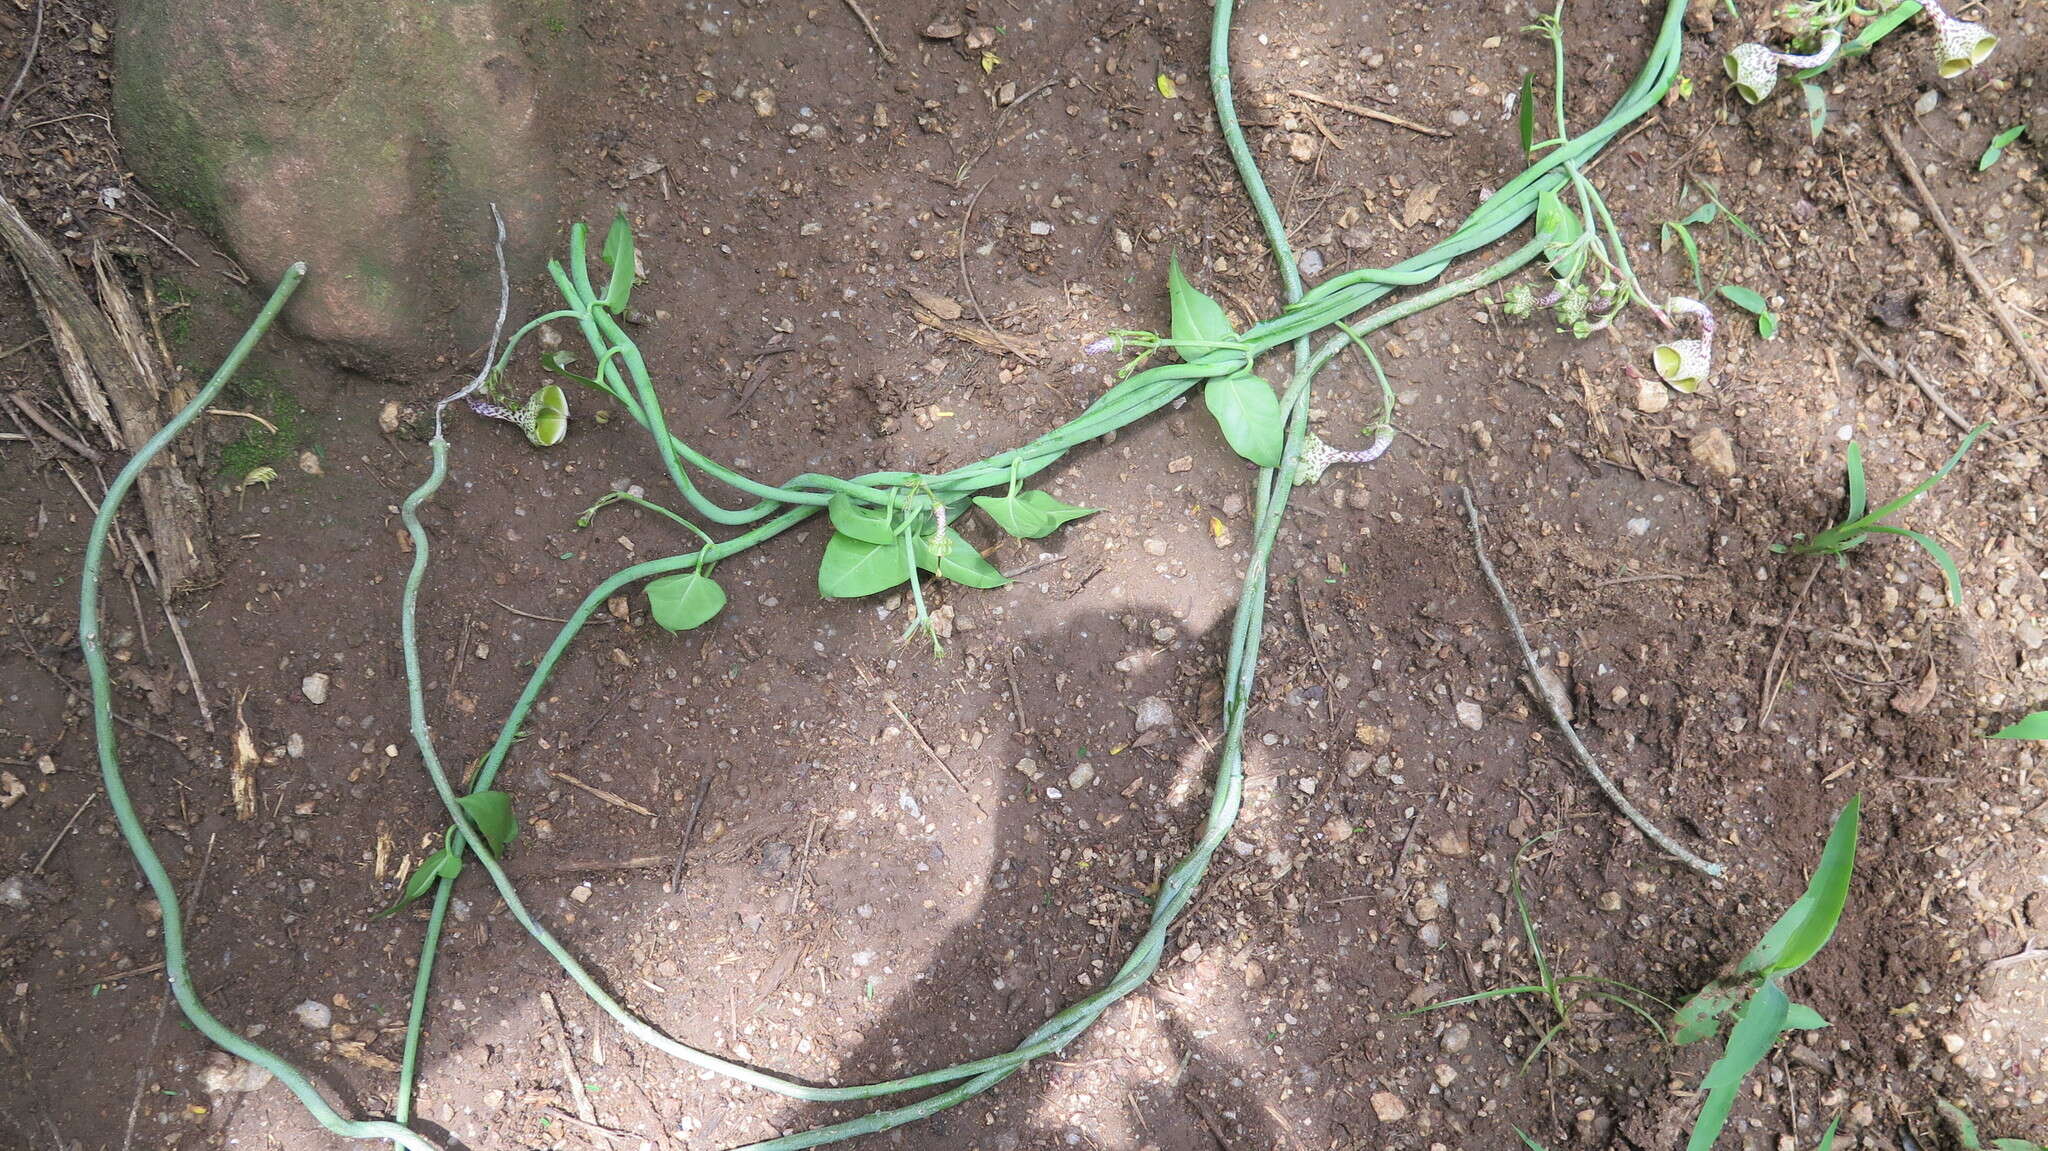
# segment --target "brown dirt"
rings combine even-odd
[[[2034,145],[1980,176],[1969,169],[1990,130],[2026,116],[2041,58],[2031,25],[2000,8],[2001,54],[1914,124],[1924,33],[1842,70],[1829,136],[1810,148],[1794,107],[1724,105],[1708,38],[1689,38],[1686,71],[1702,84],[1596,168],[1646,275],[1674,290],[1690,276],[1655,240],[1704,176],[1764,239],[1706,231],[1708,275],[1782,295],[1785,332],[1765,344],[1723,309],[1726,353],[1710,387],[1646,414],[1621,366],[1650,342],[1639,314],[1617,339],[1577,343],[1468,300],[1406,324],[1383,342],[1409,434],[1384,461],[1303,492],[1281,540],[1244,817],[1155,979],[1073,1047],[957,1111],[870,1142],[914,1148],[1504,1147],[1518,1126],[1553,1147],[1671,1148],[1683,1142],[1708,1054],[1665,1047],[1629,1016],[1587,1004],[1529,1074],[1516,1067],[1548,1020],[1533,1001],[1404,1019],[1406,1007],[1531,976],[1506,885],[1520,843],[1555,831],[1525,880],[1552,964],[1681,998],[1745,948],[1801,886],[1835,810],[1858,791],[1868,810],[1858,880],[1841,933],[1792,988],[1835,1022],[1773,1058],[1726,1144],[1807,1147],[1838,1110],[1861,1147],[1931,1146],[1933,1097],[1963,1099],[1998,1133],[2043,1135],[2042,963],[1984,966],[2048,936],[2040,755],[1976,738],[2047,697],[2041,443],[2030,384],[1887,156],[1876,125],[1900,122],[1994,285],[2029,314],[2048,293]],[[1003,1049],[1120,963],[1161,865],[1184,849],[1204,803],[1217,671],[1248,529],[1245,477],[1198,408],[1165,414],[1074,457],[1048,479],[1064,497],[1107,510],[1045,542],[1060,557],[1002,592],[939,591],[953,630],[944,658],[896,642],[903,605],[814,601],[815,529],[724,565],[730,610],[705,631],[672,639],[629,602],[566,660],[506,777],[528,831],[515,857],[530,902],[628,1003],[674,1035],[793,1076],[854,1081]],[[695,442],[756,475],[958,464],[1069,418],[1105,381],[1077,348],[1105,328],[1162,325],[1164,262],[1173,247],[1240,313],[1273,307],[1275,287],[1203,96],[1206,8],[1183,0],[1139,8],[1089,2],[988,11],[1000,64],[915,34],[935,12],[870,6],[899,66],[882,65],[843,5],[597,6],[579,24],[602,63],[549,127],[582,217],[632,210],[649,270],[637,337]],[[378,431],[382,404],[431,397],[338,376],[274,341],[256,371],[296,396],[320,471],[218,496],[226,581],[178,604],[218,722],[208,734],[154,600],[109,585],[122,670],[131,784],[182,888],[212,852],[191,935],[196,981],[225,1020],[279,1046],[358,1112],[387,1109],[420,921],[367,919],[443,825],[406,740],[394,616],[404,555],[395,506],[425,468],[422,444]],[[1519,9],[1367,10],[1318,2],[1241,13],[1239,99],[1297,241],[1336,268],[1390,261],[1431,241],[1520,165],[1504,98],[1547,59]],[[157,1001],[156,942],[135,872],[98,800],[0,918],[1,1139],[119,1147],[142,1065],[139,1146],[331,1146],[279,1088],[210,1100],[197,1084],[208,1050],[173,1019],[150,1050]],[[618,512],[579,532],[576,514],[616,484],[661,485],[653,453],[583,402],[570,440],[541,455],[500,425],[459,424],[423,622],[443,754],[460,763],[482,750],[559,615],[623,562],[689,546],[661,519]],[[559,997],[601,1119],[634,1133],[613,1146],[723,1147],[838,1115],[685,1073],[602,1023],[470,877],[444,952],[420,1095],[426,1127],[468,1148],[581,1146],[540,993]],[[98,495],[92,468],[20,441],[0,446],[5,765],[31,792],[0,815],[5,871],[24,875],[95,788],[71,613],[87,511],[61,467]],[[30,122],[106,105],[87,17],[55,4],[48,57],[0,144],[0,181],[63,243],[121,224],[85,208],[121,171],[101,121]],[[1767,549],[1835,513],[1845,430],[1866,446],[1874,492],[1891,492],[1939,462],[1958,435],[1916,390],[1859,360],[1855,339],[1925,368],[1958,408],[2012,425],[1907,517],[1956,551],[1967,601],[1951,611],[1924,556],[1884,540],[1820,571]],[[1455,506],[1457,482],[1480,492],[1498,565],[1571,691],[1586,739],[1667,829],[1739,870],[1711,885],[1646,848],[1588,784],[1531,701]],[[1645,8],[1603,0],[1570,13],[1575,120],[1606,106],[1648,42]],[[912,286],[967,302],[956,238],[976,188],[965,261],[973,295],[1008,338],[1044,347],[1032,364],[922,331],[907,314]],[[193,303],[179,362],[203,373],[253,305],[218,275],[159,259]],[[221,762],[236,700],[265,750],[258,818],[234,821]],[[707,773],[705,823],[677,893],[654,871],[562,872],[565,863],[667,854]],[[1374,402],[1363,370],[1347,365],[1319,393],[1325,435],[1350,441]],[[1366,103],[1453,131],[1431,140],[1289,99],[1290,88]],[[0,360],[8,385],[60,402],[45,347]],[[0,350],[38,333],[12,279],[0,283]],[[1134,747],[1133,710],[1148,695],[1173,706],[1175,734]],[[1796,602],[1775,710],[1759,714],[1766,663]],[[332,1005],[332,1030],[307,1031],[292,1012],[306,998]],[[564,781],[569,775],[655,811],[633,816]],[[1716,429],[1731,439],[1734,475],[1702,459]],[[240,420],[211,423],[213,473]],[[1012,543],[992,557],[1008,570],[1041,558]],[[332,677],[323,706],[299,690],[312,672]],[[930,762],[897,707],[965,784]]]

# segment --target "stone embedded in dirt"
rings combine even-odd
[[[505,218],[514,283],[544,260],[557,222],[551,195],[557,164],[542,142],[542,76],[534,57],[573,58],[573,37],[548,27],[545,6],[502,0],[426,6],[400,0],[327,3],[316,0],[138,0],[121,5],[114,85],[115,118],[125,157],[160,201],[177,204],[220,240],[258,283],[275,283],[294,260],[312,269],[286,313],[287,321],[353,368],[399,375],[450,349],[480,345],[497,315],[491,203]],[[556,73],[565,87],[581,83],[582,69],[566,63]]]
[[[1399,1122],[1407,1118],[1409,1110],[1405,1102],[1398,1096],[1390,1092],[1380,1091],[1372,1094],[1370,1101],[1375,1116],[1383,1123]]]
[[[959,19],[952,17],[933,20],[921,31],[924,37],[937,40],[949,40],[963,35],[966,29]]]
[[[1096,779],[1096,771],[1091,763],[1083,762],[1076,766],[1070,774],[1067,782],[1070,787],[1078,789],[1087,786]]]
[[[0,906],[18,910],[26,909],[29,905],[30,900],[27,882],[24,877],[16,875],[0,882]]]
[[[1134,726],[1137,733],[1141,734],[1156,729],[1171,729],[1175,722],[1172,707],[1168,702],[1158,696],[1149,696],[1140,700],[1137,706]]]
[[[1717,426],[1710,426],[1692,440],[1690,452],[1694,459],[1714,475],[1724,478],[1734,477],[1739,469],[1731,439],[1725,431]]]
[[[332,1009],[326,1004],[314,999],[307,999],[293,1009],[293,1014],[304,1027],[313,1030],[325,1030],[333,1023]]]
[[[1461,1023],[1453,1023],[1444,1030],[1439,1040],[1440,1047],[1446,1054],[1459,1054],[1469,1047],[1471,1039],[1471,1031],[1468,1025]]]
[[[1431,840],[1432,846],[1437,853],[1446,856],[1463,858],[1471,853],[1471,845],[1470,838],[1462,827],[1452,827],[1440,833]]]
[[[1648,414],[1654,414],[1664,411],[1670,404],[1669,388],[1660,381],[1645,376],[1637,380],[1637,390],[1635,405],[1638,411]]]
[[[773,89],[764,87],[751,91],[750,99],[757,118],[773,118],[777,113],[778,107],[776,94]]]
[[[1168,551],[1168,546],[1165,541],[1155,537],[1148,537],[1142,541],[1142,549],[1149,555],[1156,557],[1164,557]]]
[[[1480,704],[1474,701],[1464,700],[1457,703],[1455,708],[1458,722],[1462,726],[1473,731],[1481,730],[1484,723],[1484,714]]]
[[[302,680],[301,689],[305,698],[314,705],[324,704],[328,700],[331,677],[322,671],[306,675]]]
[[[1263,987],[1268,983],[1268,976],[1262,963],[1256,959],[1247,959],[1243,965],[1242,972],[1243,982],[1247,988],[1256,989]]]
[[[1013,765],[1014,769],[1026,776],[1026,778],[1034,782],[1038,781],[1042,775],[1036,760],[1030,757],[1025,757],[1020,759]]]
[[[272,1073],[256,1065],[223,1052],[213,1052],[198,1077],[201,1085],[209,1094],[219,1095],[254,1092],[269,1084],[273,1078]]]

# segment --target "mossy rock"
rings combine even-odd
[[[387,375],[407,374],[435,355],[472,348],[486,339],[497,305],[489,207],[495,201],[507,220],[509,255],[526,268],[537,266],[553,224],[552,177],[539,136],[542,79],[520,44],[529,37],[555,42],[543,29],[556,0],[124,0],[119,11],[115,97],[117,124],[128,160],[151,189],[205,227],[260,281],[274,282],[293,261],[304,260],[311,271],[286,316],[297,331],[328,346],[347,367]]]

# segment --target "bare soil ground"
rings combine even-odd
[[[1550,1020],[1532,1000],[1405,1018],[1404,1009],[1534,974],[1506,889],[1520,846],[1548,832],[1525,877],[1550,962],[1680,999],[1744,949],[1801,887],[1835,811],[1859,791],[1867,811],[1859,874],[1841,933],[1793,989],[1834,1022],[1771,1060],[1723,1145],[1808,1148],[1835,1113],[1858,1148],[1941,1147],[1932,1100],[1963,1101],[1996,1133],[2048,1135],[2048,961],[2002,961],[2048,944],[2048,769],[2037,750],[1978,737],[2048,699],[2041,398],[1879,138],[1896,124],[1988,278],[2039,350],[2048,302],[2038,145],[1974,172],[1987,135],[2030,116],[2045,128],[2038,5],[1994,5],[2000,54],[1962,80],[1936,85],[1923,30],[1839,70],[1827,134],[1810,144],[1796,94],[1750,110],[1722,92],[1717,54],[1743,36],[1724,9],[1687,39],[1695,86],[1594,168],[1649,279],[1677,293],[1691,276],[1658,235],[1711,185],[1759,234],[1704,229],[1707,281],[1748,284],[1777,300],[1785,328],[1765,343],[1724,307],[1720,371],[1700,394],[1644,404],[1621,365],[1646,360],[1648,321],[1581,343],[1471,298],[1407,323],[1383,340],[1405,434],[1387,458],[1302,492],[1279,545],[1245,815],[1155,979],[1071,1048],[958,1110],[869,1142],[909,1148],[1505,1148],[1517,1126],[1552,1147],[1661,1149],[1682,1145],[1709,1053],[1669,1048],[1629,1015],[1590,1001],[1525,1074],[1519,1064]],[[1103,514],[991,559],[1023,577],[997,593],[939,587],[947,654],[898,643],[901,602],[816,602],[814,529],[725,566],[731,608],[705,631],[671,638],[627,599],[567,659],[506,775],[527,831],[513,859],[531,902],[628,1004],[672,1034],[791,1076],[851,1082],[1003,1050],[1122,961],[1160,868],[1186,848],[1205,801],[1218,669],[1248,535],[1247,477],[1197,404],[1074,455],[1049,485]],[[589,79],[553,125],[574,219],[632,213],[649,271],[636,336],[695,443],[755,475],[955,466],[1058,424],[1106,385],[1081,345],[1107,328],[1163,326],[1165,262],[1173,251],[1242,318],[1276,308],[1276,283],[1206,101],[1204,4],[867,5],[897,64],[885,65],[842,3],[590,4],[561,32],[560,55]],[[450,382],[349,379],[274,338],[237,405],[296,417],[279,443],[242,440],[248,420],[214,417],[202,449],[229,571],[175,604],[215,718],[210,733],[151,590],[111,584],[130,781],[191,906],[197,982],[226,1021],[279,1046],[358,1112],[387,1110],[422,919],[369,920],[444,825],[405,737],[395,616],[405,555],[395,506],[426,468],[423,444],[379,430],[383,405],[419,403]],[[97,789],[75,640],[75,569],[100,471],[28,428],[0,445],[0,763],[27,791],[0,812],[0,873],[22,881],[0,915],[0,1143],[118,1148],[137,1105],[136,1147],[333,1147],[280,1088],[207,1096],[207,1047],[160,1007],[156,925]],[[1432,241],[1521,166],[1511,106],[1523,72],[1549,68],[1522,5],[1309,3],[1248,3],[1236,38],[1239,102],[1298,246],[1333,270],[1388,263]],[[421,1088],[425,1126],[457,1147],[720,1148],[840,1115],[683,1071],[604,1022],[469,876],[444,951]],[[645,440],[580,397],[570,440],[539,454],[503,425],[458,425],[424,620],[439,738],[452,762],[480,754],[562,613],[613,568],[691,545],[657,516],[577,513],[618,485],[662,486]],[[106,131],[102,11],[54,2],[45,60],[0,138],[0,186],[71,251],[95,234],[154,251],[172,357],[203,376],[254,304],[199,235],[149,215]],[[1841,568],[1769,552],[1837,513],[1845,439],[1863,443],[1880,494],[1937,466],[1960,431],[1872,357],[1914,362],[1960,412],[2001,426],[1907,521],[1949,543],[1963,569],[1960,611],[1922,553],[1876,540]],[[1457,512],[1457,483],[1480,494],[1496,558],[1594,749],[1656,820],[1735,871],[1711,884],[1649,849],[1591,787],[1534,704]],[[1640,63],[1653,10],[1598,0],[1567,12],[1574,122],[1594,120]],[[1375,388],[1356,364],[1327,376],[1316,413],[1325,438],[1348,445],[1374,410]],[[239,709],[265,751],[257,818],[234,820],[222,758]],[[6,388],[64,404],[46,345],[0,359]],[[42,331],[13,272],[0,279],[0,352]],[[194,269],[121,217],[91,209],[107,186],[200,258]],[[563,1030],[607,1136],[577,1124],[556,1037]],[[662,889],[693,795],[711,781],[680,889]],[[912,318],[913,288],[960,304],[953,336]],[[918,35],[941,18],[994,30],[989,52]],[[1434,137],[1358,117],[1300,91],[1439,127]],[[1135,711],[1158,697],[1175,723],[1136,739]],[[281,461],[269,486],[233,486],[266,450]],[[546,306],[537,281],[517,285],[519,312]]]

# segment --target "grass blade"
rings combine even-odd
[[[1860,825],[1860,795],[1852,797],[1837,817],[1817,867],[1804,894],[1780,918],[1738,966],[1739,974],[1772,977],[1795,971],[1809,961],[1830,940],[1845,906]]]
[[[1895,535],[1911,539],[1927,552],[1943,573],[1950,606],[1961,606],[1961,590],[1960,571],[1950,552],[1941,544],[1923,532],[1887,524],[1875,524],[1869,530],[1873,533]]]
[[[1916,486],[1877,509],[1869,518],[1873,520],[1882,520],[1906,506],[1944,479],[1955,467],[1980,436],[1990,425],[1986,423],[1980,423],[1969,431],[1957,449],[1942,466]]]
[[[1867,509],[1867,483],[1860,444],[1850,442],[1846,455],[1846,464],[1848,504],[1846,520],[1851,522],[1862,519]]]
[[[2048,740],[2048,711],[2038,711],[2025,716],[2020,720],[1992,734],[1987,738],[2023,740]]]
[[[1784,992],[1770,979],[1761,984],[1738,1016],[1721,1057],[1711,1066],[1701,1085],[1709,1093],[1686,1145],[1687,1151],[1709,1151],[1722,1132],[1745,1077],[1765,1058],[1780,1036],[1790,1003]]]

